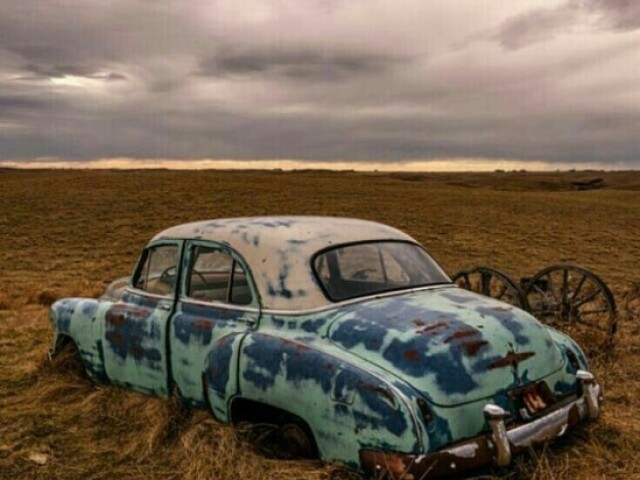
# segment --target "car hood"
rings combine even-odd
[[[394,295],[355,303],[343,309],[329,327],[327,333],[331,342],[366,361],[385,369],[411,385],[435,405],[453,406],[491,397],[506,390],[540,379],[558,370],[563,364],[562,355],[545,327],[527,313],[508,304],[453,286]]]

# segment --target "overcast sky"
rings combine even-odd
[[[511,160],[640,168],[640,0],[143,0],[0,0],[0,160],[17,161],[39,159],[91,160],[116,158],[153,159],[293,159],[327,161],[391,161],[460,159]]]

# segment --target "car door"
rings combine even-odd
[[[167,342],[168,321],[174,309],[183,241],[162,241],[152,243],[144,250],[130,284],[119,299],[105,312],[103,335],[105,372],[112,382],[147,394],[166,396],[169,390],[169,376]]]
[[[193,405],[208,406],[219,420],[226,421],[228,399],[237,391],[237,361],[240,344],[248,331],[256,327],[260,315],[259,300],[250,271],[242,258],[227,245],[208,241],[192,240],[185,245],[185,273],[182,278],[175,314],[171,321],[170,334],[171,368],[173,379],[182,397]]]

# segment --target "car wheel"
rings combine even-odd
[[[293,458],[315,458],[315,446],[313,441],[304,427],[297,423],[286,423],[280,427],[278,433],[282,442],[283,450]]]

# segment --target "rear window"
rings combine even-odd
[[[314,271],[329,299],[333,301],[339,301],[384,292],[451,282],[447,275],[431,257],[419,246],[411,243],[392,241],[382,241],[341,246],[319,253],[313,260]]]

